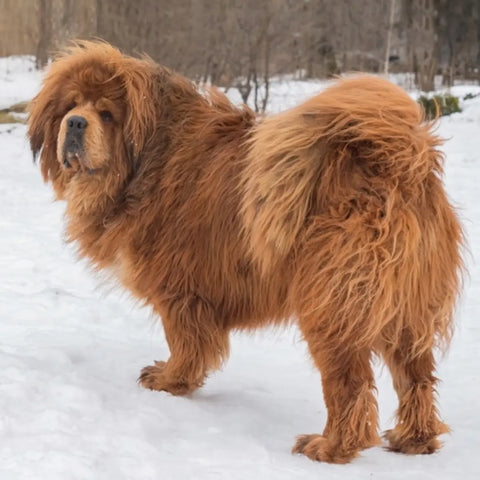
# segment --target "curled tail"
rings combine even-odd
[[[252,253],[266,270],[290,252],[312,209],[328,209],[339,197],[352,196],[352,191],[365,188],[367,183],[382,183],[381,189],[393,188],[400,183],[414,187],[432,172],[441,170],[441,155],[434,150],[441,142],[429,132],[429,126],[423,124],[423,115],[418,105],[400,88],[382,79],[371,76],[343,79],[319,95],[293,109],[261,121],[253,134],[244,180],[243,218]]]

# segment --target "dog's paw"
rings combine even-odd
[[[138,379],[138,383],[147,389],[159,391],[166,391],[174,395],[186,395],[195,389],[189,383],[178,381],[173,381],[168,378],[165,371],[167,363],[162,361],[155,361],[156,364],[143,368]]]
[[[340,445],[332,445],[327,438],[322,435],[316,434],[312,434],[308,435],[302,435],[298,436],[295,444],[292,450],[292,453],[305,455],[312,460],[330,463],[344,464],[349,462],[358,455],[358,450],[353,450],[347,451]]]
[[[391,451],[414,455],[417,454],[431,454],[440,449],[441,447],[441,443],[434,434],[427,437],[418,435],[412,436],[401,435],[397,429],[393,429],[385,432],[384,437],[388,442],[389,446],[385,448]],[[440,433],[445,433],[449,430],[446,426]]]

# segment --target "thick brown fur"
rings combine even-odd
[[[460,283],[462,230],[443,188],[440,144],[416,105],[400,88],[373,76],[345,79],[298,107],[275,116],[259,119],[246,107],[233,107],[224,95],[214,90],[201,95],[191,82],[148,59],[128,58],[107,44],[82,42],[54,62],[30,110],[29,133],[33,152],[40,155],[44,180],[51,182],[58,198],[66,200],[67,238],[99,269],[109,268],[135,296],[150,305],[161,316],[171,353],[170,360],[144,368],[138,381],[147,388],[185,395],[202,385],[208,373],[219,367],[229,354],[229,331],[297,320],[322,379],[328,418],[323,434],[300,436],[293,450],[315,460],[347,463],[362,449],[379,443],[372,354],[382,355],[390,369],[399,399],[398,424],[386,434],[390,449],[407,453],[431,453],[439,448],[438,435],[448,430],[439,418],[435,405],[434,347],[448,344],[452,331],[452,317]],[[85,158],[74,169],[61,166],[65,123],[71,114],[87,117]],[[113,117],[110,122],[103,122],[98,114],[106,108]]]

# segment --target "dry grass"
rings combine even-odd
[[[24,123],[25,121],[24,119],[13,114],[26,114],[28,106],[28,102],[20,102],[7,108],[0,110],[0,124],[20,123]]]
[[[2,111],[6,111],[8,113],[27,113],[27,110],[29,102],[26,101],[17,103]]]
[[[4,111],[0,111],[0,124],[20,123],[24,123],[24,120],[14,116],[9,113]]]

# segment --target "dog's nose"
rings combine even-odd
[[[88,124],[87,120],[84,117],[80,116],[72,116],[68,118],[67,122],[67,126],[70,131],[79,133],[83,133]]]

